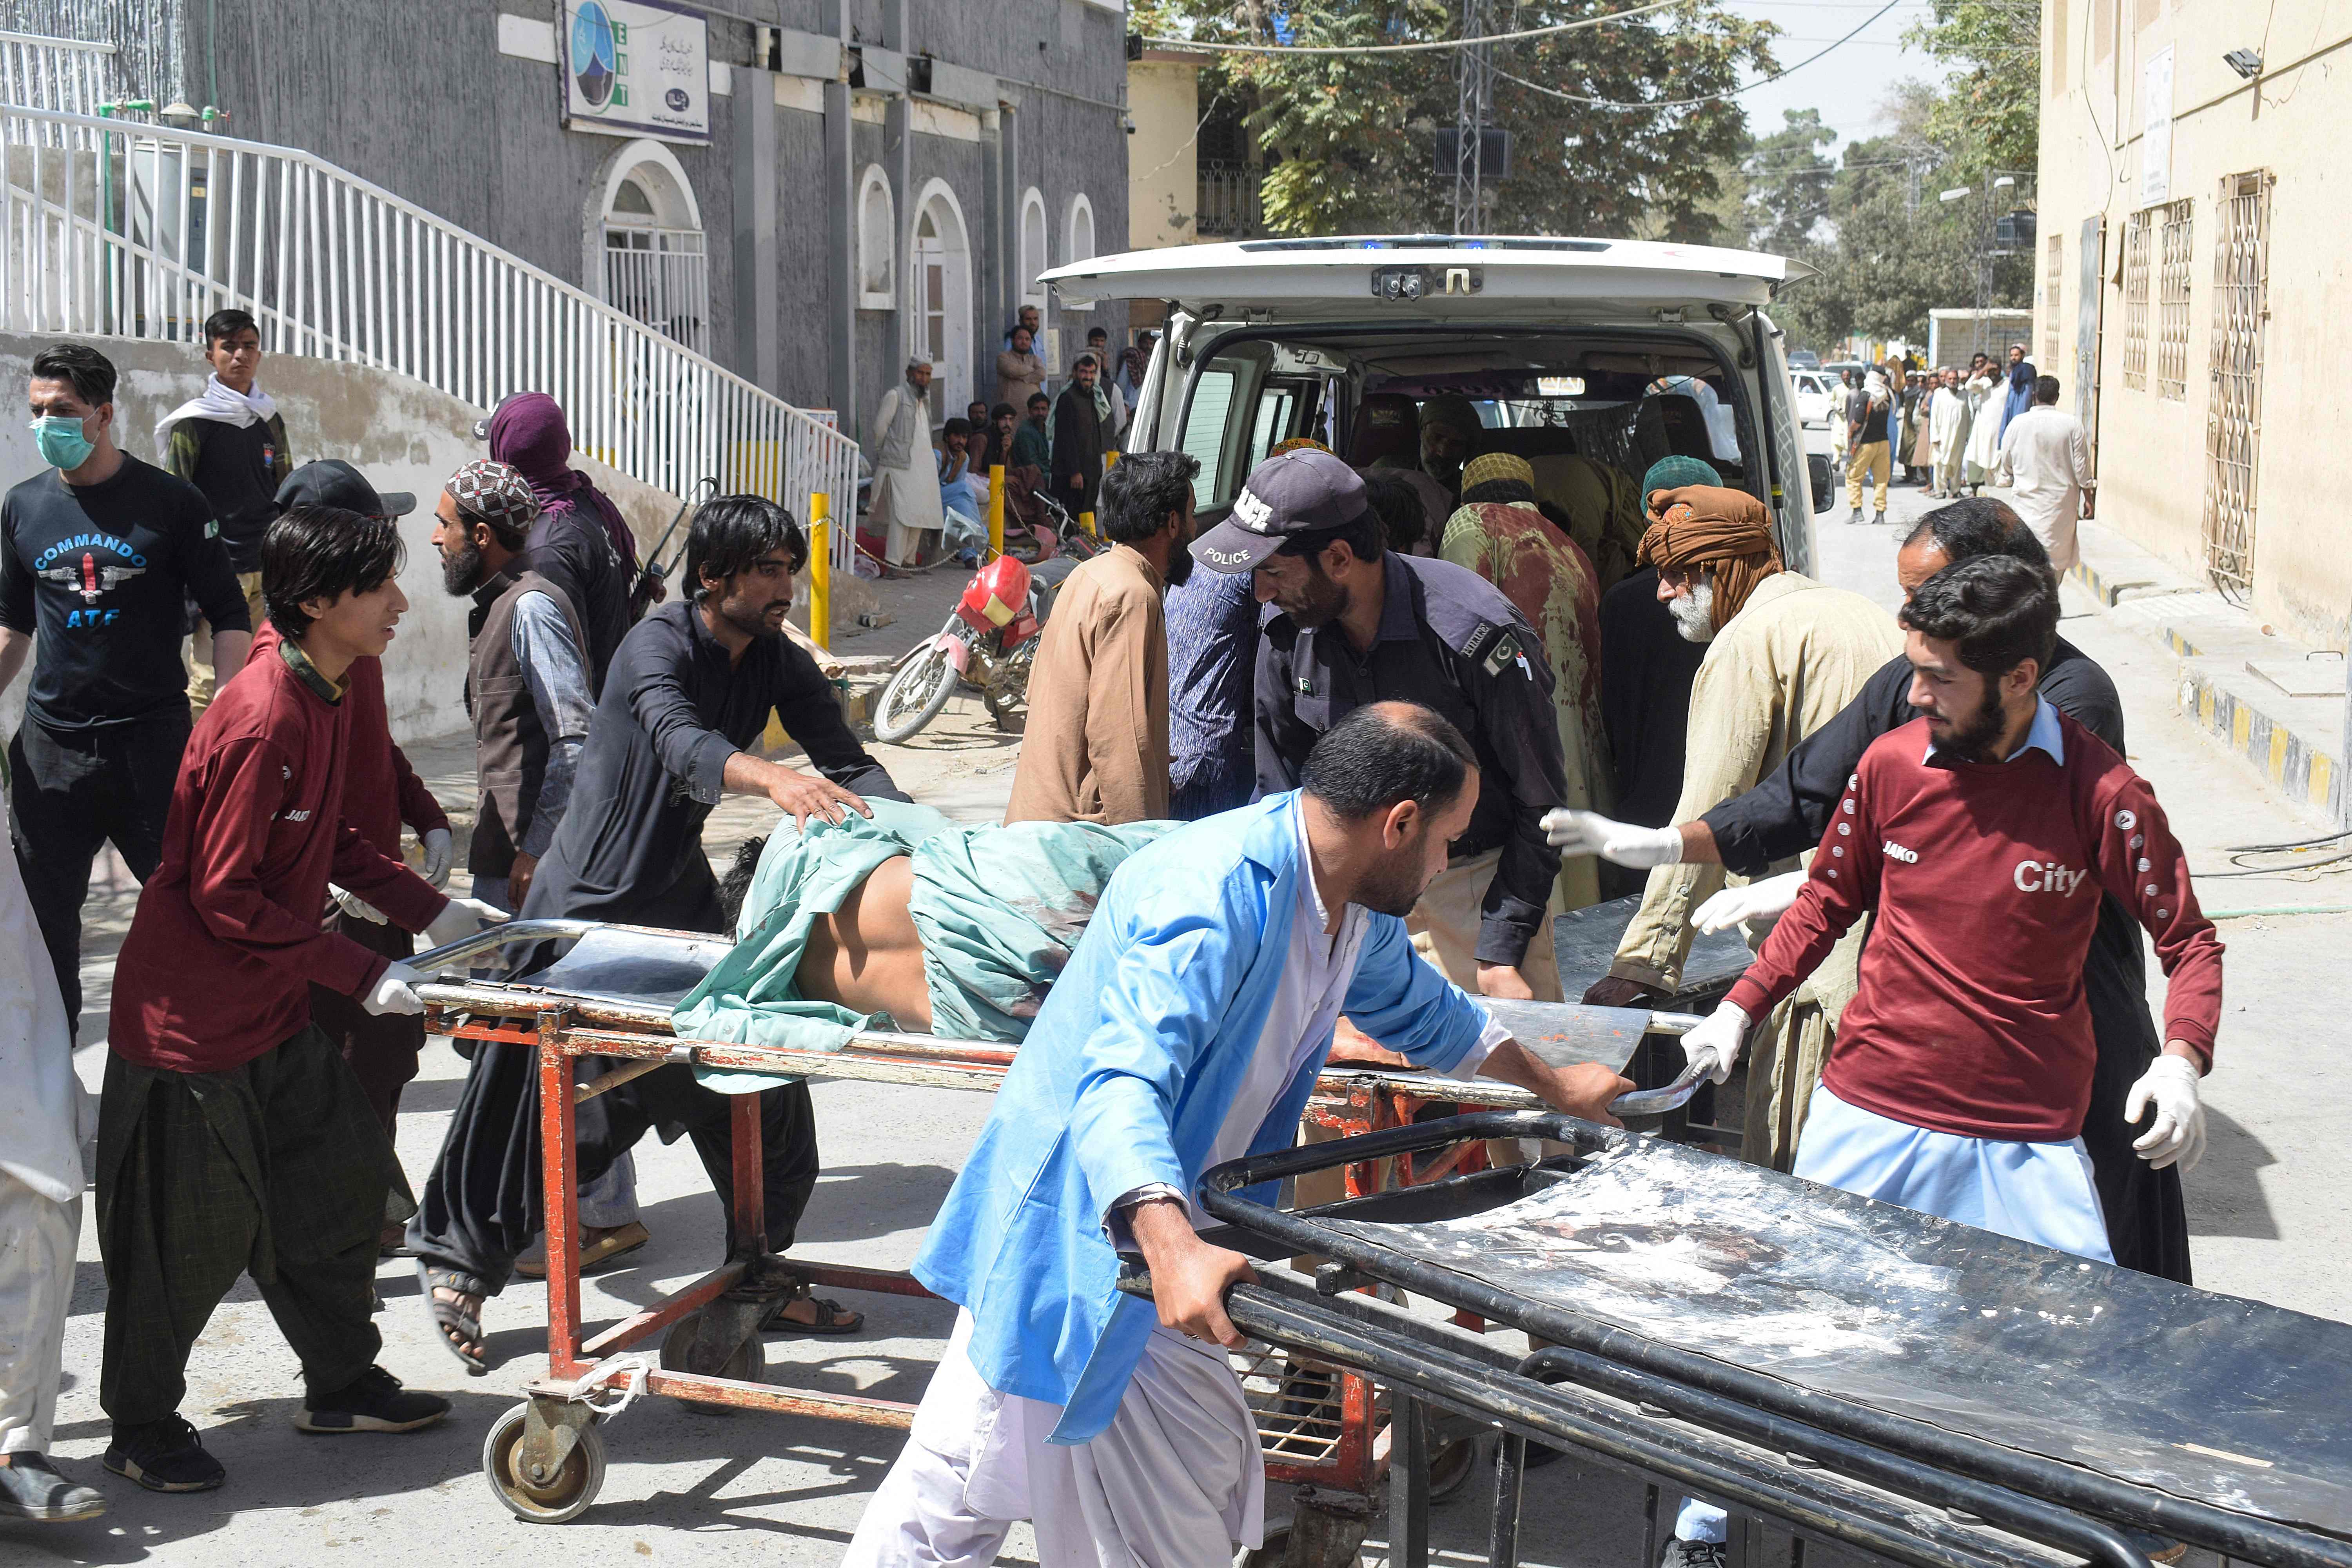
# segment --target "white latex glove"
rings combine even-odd
[[[1682,837],[1676,827],[1652,828],[1621,823],[1588,810],[1560,809],[1547,813],[1541,821],[1549,844],[1568,855],[1595,855],[1623,867],[1643,870],[1680,860],[1682,853]]]
[[[2149,1131],[2135,1141],[2134,1149],[2157,1170],[2175,1164],[2186,1175],[2200,1160],[2206,1140],[2205,1118],[2200,1099],[2198,1068],[2194,1063],[2179,1056],[2159,1055],[2129,1091],[2125,1112],[2126,1122],[2137,1125],[2152,1103],[2156,1111]]]
[[[484,925],[502,922],[509,918],[507,912],[480,900],[459,896],[450,898],[446,906],[423,933],[428,947],[436,948],[474,934]]]
[[[1809,875],[1801,869],[1769,878],[1738,888],[1726,887],[1706,900],[1691,917],[1692,925],[1699,931],[1711,933],[1748,921],[1776,918],[1793,905]]]
[[[422,876],[436,889],[446,889],[453,862],[453,837],[451,829],[441,827],[429,830],[422,837],[423,863]]]
[[[371,923],[381,925],[388,924],[388,918],[373,907],[349,891],[330,883],[329,892],[335,903],[349,916]]]
[[[419,971],[395,961],[390,963],[369,994],[360,1000],[363,1010],[372,1015],[417,1015],[424,1011],[424,1004],[415,988],[425,978]]]
[[[1706,1069],[1710,1079],[1719,1085],[1725,1083],[1738,1060],[1751,1022],[1743,1010],[1727,1002],[1721,1004],[1697,1026],[1681,1037],[1686,1068],[1700,1068],[1702,1056],[1711,1059],[1712,1067]]]

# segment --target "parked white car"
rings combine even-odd
[[[1837,384],[1836,378],[1811,372],[1800,370],[1792,373],[1793,395],[1801,424],[1807,427],[1828,427],[1835,404]]]
[[[1483,425],[1473,451],[1511,451],[1530,461],[1539,495],[1585,527],[1598,466],[1633,482],[1668,452],[1698,457],[1770,508],[1788,565],[1811,568],[1811,510],[1831,505],[1827,456],[1807,454],[1782,336],[1765,310],[1782,285],[1807,271],[1779,256],[1649,242],[1538,237],[1420,236],[1243,241],[1094,257],[1046,272],[1041,280],[1073,307],[1106,300],[1165,301],[1164,331],[1138,397],[1129,449],[1181,449],[1201,459],[1196,498],[1202,528],[1223,518],[1252,468],[1283,439],[1313,436],[1353,464],[1418,463],[1420,409],[1441,395],[1469,398]]]

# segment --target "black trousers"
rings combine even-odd
[[[83,996],[78,970],[82,916],[94,857],[106,842],[112,842],[133,874],[143,883],[160,861],[168,809],[192,721],[184,705],[145,718],[89,731],[54,731],[28,713],[9,746],[11,828],[30,904],[56,970],[68,1020],[78,1033]]]
[[[544,1226],[536,1048],[511,1045],[478,1046],[448,1132],[407,1231],[408,1246],[430,1263],[473,1276],[496,1295],[511,1275],[514,1259]],[[600,1177],[651,1129],[681,1130],[690,1138],[726,1213],[722,1254],[733,1228],[733,1099],[701,1087],[688,1066],[671,1064],[581,1104],[575,1114],[575,1176],[582,1185]],[[764,1226],[770,1251],[789,1248],[820,1169],[813,1106],[806,1084],[797,1083],[760,1092]]]
[[[466,1084],[406,1237],[411,1248],[429,1262],[476,1277],[494,1295],[510,1276],[514,1259],[544,1227],[537,1052],[531,1046],[476,1045]],[[688,1066],[669,1065],[580,1104],[575,1114],[575,1179],[583,1184],[600,1177],[651,1129],[690,1137],[727,1214],[724,1249],[733,1227],[731,1098],[701,1087]],[[761,1091],[764,1228],[772,1252],[789,1248],[820,1171],[813,1105],[804,1082]],[[614,918],[661,928],[717,932],[727,929],[715,877],[698,852],[675,887]],[[613,1062],[583,1058],[583,1077],[592,1079],[612,1069]]]
[[[138,1067],[110,1055],[101,1099],[97,1179],[98,1229],[108,1287],[100,1403],[118,1427],[135,1426],[173,1413],[184,1396],[187,1358],[213,1311],[242,1275],[251,1274],[314,1394],[345,1387],[374,1362],[382,1343],[372,1316],[380,1226],[412,1212],[389,1145],[336,1046],[310,1026],[257,1058],[228,1072],[195,1074]]]

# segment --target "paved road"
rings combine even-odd
[[[800,1420],[700,1415],[668,1402],[646,1402],[608,1425],[613,1468],[597,1508],[561,1531],[513,1522],[492,1503],[478,1476],[478,1444],[534,1370],[544,1293],[522,1284],[491,1303],[488,1318],[498,1370],[471,1380],[435,1343],[404,1265],[384,1266],[384,1363],[410,1384],[451,1393],[457,1412],[441,1430],[401,1438],[305,1439],[290,1428],[299,1382],[262,1303],[246,1286],[217,1313],[194,1358],[186,1410],[231,1473],[223,1491],[187,1498],[154,1497],[109,1479],[114,1510],[94,1525],[38,1530],[0,1525],[0,1562],[265,1565],[435,1557],[463,1563],[557,1554],[568,1564],[832,1564],[899,1440],[887,1432]],[[2190,1188],[2199,1266],[2205,1284],[2331,1316],[2347,1315],[2335,1264],[2352,1241],[2342,1199],[2352,1167],[2336,1115],[2352,1084],[2340,1024],[2352,1002],[2352,918],[2326,915],[2229,921],[2231,1000],[2211,1093],[2214,1145]],[[969,1093],[822,1083],[815,1090],[828,1169],[802,1229],[805,1254],[872,1265],[904,1266],[976,1132],[986,1103]],[[2220,869],[2223,846],[2299,838],[2320,829],[2267,798],[2246,773],[2172,715],[2170,663],[2149,645],[2084,614],[2066,632],[2112,669],[2125,691],[2135,762],[2157,782],[2201,865]],[[719,1213],[687,1146],[648,1142],[638,1151],[645,1217],[656,1238],[630,1269],[589,1282],[587,1317],[608,1321],[705,1270],[719,1252]],[[850,1340],[770,1342],[770,1366],[809,1386],[916,1398],[950,1324],[937,1303],[870,1301],[871,1331]],[[1624,1565],[1639,1542],[1641,1489],[1565,1461],[1536,1473],[1525,1517],[1529,1563]],[[933,730],[887,756],[901,781],[976,821],[993,816],[1010,785],[1013,742],[990,731],[975,703],[958,702]],[[76,1473],[96,1479],[106,1428],[96,1398],[103,1287],[94,1241],[84,1237],[57,1450]],[[1888,529],[1845,527],[1842,507],[1821,519],[1822,574],[1892,606],[1894,538],[1927,504],[1916,490],[1897,490]],[[399,1150],[419,1178],[436,1152],[464,1064],[437,1046],[407,1099]],[[127,889],[100,890],[88,977],[94,1008],[77,1062],[93,1089],[100,1074],[108,959],[128,910]],[[2347,902],[2334,884],[2267,879],[2206,883],[2206,902],[2216,909]],[[1467,1561],[1484,1537],[1486,1506],[1475,1487],[1435,1516],[1446,1561]],[[420,747],[418,758],[445,801],[471,799],[465,749]],[[954,583],[893,596],[903,623],[871,641],[904,645],[908,627],[941,615]],[[739,802],[716,819],[711,847],[721,861],[766,813]],[[1025,1530],[1008,1544],[1010,1560],[1034,1561]]]

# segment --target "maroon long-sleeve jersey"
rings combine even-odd
[[[110,1027],[110,1047],[130,1062],[185,1072],[225,1071],[253,1059],[289,1038],[308,1021],[310,982],[358,996],[375,984],[389,960],[320,926],[330,879],[365,900],[406,930],[421,931],[446,907],[443,894],[366,842],[342,817],[350,728],[349,700],[329,702],[278,655],[251,661],[219,690],[190,736],[173,793],[160,865],[144,888],[116,967]]]
[[[1931,752],[1925,718],[1885,734],[1865,752],[1813,859],[1805,886],[1728,1000],[1757,1019],[1779,1004],[1865,910],[1876,912],[1861,960],[1858,994],[1842,1016],[1822,1080],[1847,1102],[1915,1126],[1972,1137],[2026,1142],[2063,1141],[2078,1134],[2088,1102],[2095,1049],[2081,975],[2104,889],[2149,931],[2168,981],[2165,1035],[2211,1055],[2221,993],[2222,945],[2198,907],[2188,864],[2149,784],[2085,728],[2052,710],[2064,761],[2032,744],[2005,763],[1980,763]]]

